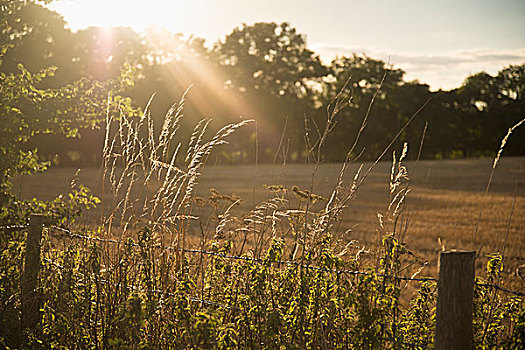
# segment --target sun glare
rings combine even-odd
[[[60,0],[51,4],[50,8],[62,14],[71,29],[75,31],[90,27],[100,27],[100,44],[99,51],[92,54],[101,55],[106,62],[110,62],[114,54],[115,45],[113,41],[114,33],[114,27],[129,27],[138,32],[143,32],[150,36],[154,33],[164,34],[161,28],[165,28],[173,33],[182,33],[189,35],[205,28],[207,23],[214,23],[206,19],[213,15],[215,6],[213,2],[207,2],[208,6],[203,6],[203,1],[195,1],[191,3],[186,1],[174,1],[152,0],[147,2],[116,0],[112,1],[100,0],[78,0],[74,1]],[[191,83],[189,76],[197,77],[215,91],[220,91],[224,104],[233,110],[242,111],[246,117],[254,117],[258,112],[253,106],[249,106],[230,91],[224,90],[224,83],[227,79],[218,72],[204,60],[193,57],[191,65],[187,65],[182,69],[168,66],[168,72],[174,80],[184,85]],[[212,111],[205,97],[201,96],[198,88],[193,88],[192,93],[192,100],[199,106],[203,115],[210,115]],[[198,12],[199,19],[191,18]],[[147,28],[154,28],[148,32]],[[204,38],[212,40],[217,38]]]
[[[146,2],[142,1],[136,1],[114,0],[110,1],[102,0],[78,0],[74,1],[64,0],[60,0],[50,4],[49,8],[62,14],[72,30],[76,30],[92,26],[107,27],[124,26],[133,28],[134,30],[141,31],[148,27],[155,26],[165,27],[178,32],[187,32],[183,26],[189,20],[187,17],[189,11],[187,2],[183,1],[174,1],[152,0]]]

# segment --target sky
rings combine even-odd
[[[525,63],[525,0],[360,0],[175,0],[57,0],[48,7],[62,14],[72,31],[92,26],[129,26],[140,32],[150,26],[164,27],[174,32],[201,37],[211,44],[223,38],[239,25],[260,22],[288,22],[307,38],[308,47],[317,53],[327,63],[336,56],[364,53],[376,59],[380,59],[406,71],[406,80],[417,79],[421,82],[429,84],[432,90],[458,88],[468,75],[483,71],[493,74],[508,65]]]

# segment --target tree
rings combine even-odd
[[[272,23],[257,23],[251,26],[244,25],[236,29],[215,47],[215,51],[222,65],[229,68],[230,87],[243,91],[250,90],[264,90],[276,96],[283,96],[290,95],[299,98],[304,97],[309,90],[308,81],[315,78],[319,78],[325,75],[327,71],[318,57],[306,47],[305,37],[299,33],[287,23],[278,24]]]
[[[412,102],[405,99],[405,95],[419,96],[428,92],[428,86],[415,83],[408,84],[403,81],[404,71],[390,67],[385,62],[371,58],[365,55],[353,55],[349,57],[338,57],[331,62],[331,75],[325,86],[326,93],[323,104],[327,104],[340,93],[348,102],[347,108],[341,111],[336,119],[338,123],[326,147],[333,150],[329,155],[329,160],[336,161],[342,161],[346,154],[340,150],[348,150],[359,134],[359,142],[355,149],[356,155],[365,149],[364,156],[369,159],[377,157],[410,117],[416,108],[408,113],[406,106],[412,106]],[[359,132],[365,118],[365,129]]]
[[[213,53],[221,66],[225,78],[224,83],[226,89],[233,92],[239,100],[244,100],[246,107],[243,113],[258,120],[259,138],[263,159],[272,160],[286,120],[288,120],[288,138],[292,141],[290,154],[299,157],[305,148],[302,144],[305,114],[315,113],[314,97],[315,93],[313,86],[327,73],[327,69],[316,54],[307,48],[305,37],[287,23],[256,23],[250,26],[244,25],[235,29],[222,41],[216,44]]]
[[[492,154],[497,151],[501,138],[506,132],[509,126],[513,125],[525,116],[525,103],[523,97],[525,89],[525,65],[510,66],[503,69],[495,76],[482,72],[467,77],[464,83],[456,92],[457,99],[456,112],[462,115],[462,125],[466,132],[463,136],[464,149],[465,155],[475,156],[481,154]],[[507,152],[511,154],[522,154],[525,150],[525,142],[518,136],[514,136],[507,147]]]
[[[39,134],[56,134],[68,137],[76,136],[79,128],[93,126],[105,116],[107,108],[101,107],[106,105],[109,91],[118,91],[131,82],[129,74],[125,74],[119,77],[118,81],[99,82],[86,79],[80,79],[74,82],[50,88],[47,79],[54,76],[57,67],[41,68],[36,54],[36,59],[29,59],[26,63],[36,68],[36,74],[19,62],[13,69],[13,63],[17,57],[26,58],[27,51],[36,52],[50,59],[54,57],[52,49],[54,39],[41,43],[43,38],[54,33],[65,36],[63,29],[64,22],[54,14],[40,6],[38,1],[10,1],[1,3],[0,30],[3,39],[0,54],[1,59],[7,58],[7,62],[0,62],[0,134],[0,203],[4,208],[13,198],[10,189],[10,179],[15,175],[45,169],[46,164],[38,160],[36,149],[31,150],[27,148],[28,141]],[[130,106],[130,101],[114,94],[109,102],[117,102],[124,112],[137,113]],[[54,18],[53,31],[46,19]],[[113,109],[117,106],[112,103]]]
[[[3,58],[1,70],[7,73],[17,73],[19,63],[23,64],[29,71],[34,72],[53,66],[60,67],[53,78],[47,78],[44,84],[49,87],[59,87],[66,83],[71,82],[80,77],[74,74],[73,56],[71,51],[72,33],[65,28],[65,23],[61,15],[46,8],[35,2],[29,2],[23,6],[19,2],[15,1],[18,6],[14,6],[11,14],[4,17],[2,28],[2,37],[1,44],[9,47]]]
[[[147,52],[141,37],[129,27],[119,27],[109,28],[89,27],[74,34],[71,51],[73,52],[75,62],[79,70],[80,76],[87,78],[101,81],[105,81],[109,79],[117,79],[123,66],[128,65],[141,68],[147,65]]]

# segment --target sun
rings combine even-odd
[[[52,10],[57,12],[63,15],[70,28],[75,31],[89,27],[130,27],[136,31],[140,32],[149,27],[156,26],[164,27],[173,31],[180,32],[190,32],[189,28],[184,28],[185,23],[188,22],[188,14],[191,12],[187,1],[174,1],[152,0],[145,1],[127,0],[58,0],[51,3],[48,7]]]

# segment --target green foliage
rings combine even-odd
[[[84,79],[57,89],[42,89],[37,87],[48,76],[53,76],[54,68],[45,69],[36,74],[31,74],[21,63],[17,74],[7,74],[0,71],[0,84],[2,91],[0,99],[0,113],[1,117],[0,130],[2,137],[0,141],[0,192],[4,199],[0,202],[5,205],[10,187],[9,179],[14,175],[31,173],[44,170],[49,164],[45,162],[39,162],[36,150],[25,150],[24,145],[33,137],[40,134],[59,134],[68,137],[75,137],[79,128],[84,127],[93,127],[105,117],[101,112],[101,104],[107,104],[112,107],[111,112],[123,113],[129,115],[137,114],[138,110],[131,108],[131,101],[120,96],[108,97],[108,93],[121,89],[122,85],[130,81],[130,73],[122,73],[121,82],[98,83],[88,81]]]
[[[389,206],[380,223],[380,249],[372,254],[372,262],[363,262],[358,254],[342,260],[331,232],[341,210],[354,194],[358,175],[346,196],[339,184],[330,200],[295,186],[290,191],[298,200],[298,210],[279,213],[287,220],[293,251],[286,250],[285,239],[277,236],[276,208],[285,201],[286,188],[279,186],[267,186],[276,196],[238,220],[240,227],[234,227],[229,211],[240,199],[213,192],[208,200],[194,200],[198,205],[211,207],[210,225],[216,224],[214,241],[201,240],[201,247],[209,252],[194,253],[166,246],[153,221],[176,235],[180,248],[189,226],[184,217],[193,204],[193,189],[201,167],[212,148],[243,123],[230,125],[209,142],[201,144],[208,122],[197,125],[187,155],[189,177],[183,170],[174,171],[185,176],[176,195],[185,192],[180,202],[173,201],[163,213],[169,213],[177,205],[185,210],[172,221],[164,215],[135,223],[142,228],[115,247],[97,238],[111,233],[102,228],[81,231],[88,239],[57,238],[48,231],[44,232],[43,263],[38,291],[42,305],[37,329],[20,330],[20,292],[25,238],[22,232],[0,229],[0,346],[4,348],[60,349],[78,348],[132,349],[185,348],[329,349],[431,348],[435,325],[435,284],[428,282],[421,283],[414,299],[405,308],[400,278],[403,258],[410,255],[397,224],[406,194],[406,168],[400,164],[406,155],[406,148],[392,168]],[[37,150],[27,144],[36,136],[49,133],[74,138],[82,128],[93,128],[106,116],[108,124],[120,118],[120,138],[124,133],[141,154],[130,160],[133,168],[145,149],[137,136],[124,130],[137,131],[147,119],[148,138],[153,139],[152,122],[132,106],[132,100],[117,94],[124,90],[141,88],[134,85],[136,75],[148,75],[156,85],[158,76],[169,76],[164,69],[179,73],[191,61],[198,62],[203,71],[218,73],[210,81],[210,90],[200,98],[220,105],[222,99],[206,99],[221,88],[232,98],[248,99],[272,118],[266,117],[264,130],[281,129],[283,115],[290,116],[291,133],[303,134],[304,112],[311,111],[315,129],[322,123],[319,107],[337,96],[347,108],[338,116],[341,132],[325,147],[332,160],[340,160],[349,134],[357,132],[374,96],[378,99],[374,107],[380,119],[374,121],[362,139],[375,158],[411,114],[407,102],[424,102],[431,94],[425,84],[403,82],[403,71],[386,67],[385,63],[365,56],[338,58],[327,68],[306,46],[305,38],[288,24],[260,23],[235,29],[226,39],[209,51],[199,39],[184,43],[192,54],[168,63],[178,52],[161,51],[150,57],[138,35],[127,29],[116,29],[115,56],[100,51],[97,60],[90,60],[89,53],[102,49],[97,44],[100,32],[93,28],[77,34],[78,43],[64,62],[53,59],[53,46],[43,42],[42,37],[63,48],[72,37],[60,17],[29,1],[1,2],[0,83],[0,187],[0,224],[25,224],[30,213],[44,213],[48,224],[69,227],[82,212],[100,203],[84,186],[73,187],[70,193],[49,202],[16,200],[10,192],[10,179],[16,175],[43,171],[49,164],[39,160]],[[510,66],[495,77],[482,73],[468,78],[461,90],[436,93],[437,107],[428,112],[448,127],[444,145],[439,134],[429,135],[432,153],[465,156],[492,149],[490,142],[480,148],[474,145],[487,126],[500,137],[496,117],[510,112],[512,118],[523,111],[523,66]],[[493,289],[478,283],[475,292],[475,348],[523,348],[525,329],[525,314],[521,298],[504,298]],[[495,254],[488,262],[486,285],[498,284],[504,260]],[[179,107],[174,124],[165,124],[160,143],[150,153],[162,150],[164,159],[168,157],[169,135],[178,130]],[[255,238],[251,251],[235,258],[237,248],[231,239],[232,233],[245,232],[241,253],[249,234]],[[275,156],[267,142],[276,136],[269,132],[259,140],[265,158]],[[289,145],[296,160],[306,157],[302,143]],[[170,186],[157,197],[166,204],[173,194]],[[80,72],[55,78],[62,68]],[[29,59],[28,52],[37,52],[47,60]],[[324,210],[312,211],[314,202],[326,204]],[[402,139],[419,136],[418,132],[407,130]],[[218,109],[224,115],[233,115],[230,109]],[[171,165],[154,160],[176,170],[174,156]],[[192,77],[206,80],[192,69]],[[129,148],[123,147],[123,156],[130,156]],[[492,118],[478,120],[490,111]],[[107,159],[120,156],[112,150]],[[163,172],[152,166],[150,174]],[[289,252],[292,261],[281,261]],[[137,73],[136,66],[149,66]],[[27,58],[23,65],[16,59]]]
[[[43,60],[38,60],[39,55],[49,54],[53,58],[52,50],[64,46],[64,22],[55,14],[32,1],[12,1],[7,4],[2,3],[2,14],[0,18],[0,29],[3,38],[0,45],[0,135],[0,203],[2,207],[12,205],[14,198],[10,191],[10,180],[13,176],[45,170],[49,163],[39,160],[37,150],[28,143],[37,136],[45,134],[59,135],[65,138],[77,137],[79,128],[95,128],[105,118],[107,113],[130,115],[137,115],[139,110],[131,107],[131,101],[118,95],[118,92],[133,85],[134,70],[129,66],[119,67],[119,73],[110,80],[98,81],[82,77],[70,77],[66,79],[53,80],[56,74],[61,74],[64,67],[64,62],[52,60],[48,63],[61,65],[59,67],[42,65]],[[41,49],[36,46],[45,42],[55,44]],[[36,58],[38,63],[31,60]],[[26,68],[26,64],[32,68]]]
[[[109,234],[103,226],[94,231],[77,229],[85,238],[58,235],[51,229],[44,233],[42,268],[38,290],[42,303],[39,327],[20,331],[20,297],[19,284],[24,246],[24,235],[16,232],[2,234],[0,277],[3,311],[0,315],[0,340],[5,347],[60,348],[155,349],[159,348],[208,349],[220,348],[295,349],[324,348],[343,349],[432,348],[435,325],[436,286],[434,282],[413,282],[419,290],[410,301],[400,280],[406,258],[411,255],[396,225],[407,191],[407,171],[402,162],[406,155],[406,146],[398,160],[394,157],[390,182],[390,203],[380,222],[380,247],[364,260],[357,254],[336,253],[340,248],[332,235],[331,221],[337,221],[335,196],[346,196],[341,193],[332,195],[325,208],[315,212],[311,206],[317,198],[310,192],[296,188],[290,194],[299,198],[299,210],[286,210],[290,235],[279,236],[275,216],[280,208],[276,203],[286,203],[283,186],[267,186],[277,196],[263,203],[239,221],[229,217],[231,206],[240,200],[211,190],[209,200],[195,199],[199,206],[210,206],[220,219],[208,222],[217,236],[212,240],[201,239],[201,251],[181,250],[174,244],[166,246],[160,233],[169,228],[175,231],[187,229],[188,223],[181,219],[182,225],[145,223],[139,231],[126,231],[122,241],[103,241]],[[490,287],[478,284],[475,289],[475,348],[518,348],[523,342],[523,299],[505,298]],[[28,202],[17,212],[10,210],[12,221],[21,222],[31,212],[48,213],[50,224],[69,227],[80,209],[94,206],[98,202],[83,186],[73,187],[70,194],[49,203]],[[240,244],[230,239],[239,229],[260,238],[246,254],[236,256]],[[487,284],[498,284],[504,261],[495,254],[487,264]],[[272,236],[264,238],[264,227],[271,227]],[[294,245],[291,253],[284,240]],[[282,261],[288,252],[292,261]]]
[[[305,38],[287,23],[278,24],[272,23],[257,23],[250,26],[245,25],[235,29],[221,42],[214,48],[214,52],[218,57],[220,63],[226,67],[226,71],[232,79],[230,89],[240,89],[245,92],[251,92],[255,90],[261,90],[267,93],[278,96],[293,96],[297,98],[303,98],[309,89],[306,83],[311,79],[321,77],[327,73],[327,69],[321,63],[320,58],[307,48]]]
[[[14,344],[18,344],[22,339],[17,329],[17,325],[20,321],[20,288],[19,281],[21,281],[21,274],[23,262],[24,250],[24,234],[20,232],[9,233],[1,231],[2,237],[0,243],[0,262],[1,266],[0,275],[0,297],[1,307],[0,328],[1,332],[0,337],[0,346],[6,348]]]
[[[406,313],[405,319],[401,322],[399,331],[409,335],[405,337],[405,341],[409,343],[421,343],[432,344],[433,338],[435,331],[435,319],[436,289],[435,284],[428,282],[422,283],[417,295],[414,300],[412,300],[410,309]]]
[[[44,300],[43,309],[47,311],[43,316],[42,323],[42,338],[38,337],[32,333],[23,333],[18,329],[20,322],[20,283],[22,276],[23,260],[25,248],[25,234],[21,231],[12,231],[0,228],[0,290],[1,300],[0,335],[0,344],[4,347],[12,347],[23,342],[24,336],[30,348],[44,348],[46,336],[51,333],[59,339],[52,342],[71,341],[78,343],[79,338],[86,342],[86,335],[76,337],[75,332],[84,332],[83,328],[69,321],[69,307],[73,307],[78,300],[83,289],[92,287],[86,287],[76,273],[81,263],[79,245],[73,245],[63,252],[59,259],[63,266],[63,272],[57,280],[54,275],[41,275],[42,279],[40,285],[41,291],[49,298]],[[45,202],[34,200],[25,202],[21,201],[14,201],[11,206],[2,208],[0,215],[0,222],[2,226],[7,223],[14,224],[22,224],[27,223],[30,214],[37,213],[46,214],[46,225],[53,225],[70,226],[81,214],[82,210],[88,209],[99,203],[99,199],[91,195],[83,185],[71,189],[67,196],[59,196],[54,201]],[[52,302],[58,303],[55,307],[51,307]],[[82,312],[77,310],[76,317]],[[50,294],[45,294],[47,290]]]
[[[493,289],[488,286],[499,283],[503,269],[503,260],[502,256],[498,254],[492,255],[487,263],[487,276],[486,281],[478,277],[475,289],[474,320],[474,342],[479,349],[498,349],[503,348],[514,349],[518,349],[522,347],[525,341],[523,330],[524,321],[523,300],[517,297],[504,298]]]
[[[262,260],[233,260],[227,257],[232,246],[229,242],[212,242],[210,248],[213,252],[208,263],[192,264],[193,256],[184,257],[185,268],[176,273],[177,259],[166,250],[155,246],[147,228],[137,236],[137,243],[130,239],[115,257],[108,261],[107,251],[99,244],[74,243],[63,249],[50,249],[46,255],[53,256],[53,262],[45,260],[41,277],[41,292],[44,303],[41,312],[41,328],[18,338],[12,330],[19,317],[16,307],[19,295],[16,291],[21,266],[14,262],[19,261],[23,251],[21,239],[12,239],[3,252],[0,284],[2,288],[4,311],[1,318],[3,343],[10,346],[24,342],[34,348],[77,348],[140,349],[173,348],[229,349],[240,348],[280,349],[319,348],[354,349],[404,348],[412,344],[421,349],[432,346],[435,323],[435,283],[423,282],[407,310],[401,306],[399,281],[384,274],[384,267],[376,271],[369,268],[365,274],[351,275],[340,271],[364,268],[355,260],[344,261],[332,252],[329,236],[322,241],[319,253],[307,255],[301,265],[283,265],[280,261],[283,251],[283,241],[274,239]],[[475,348],[518,348],[523,342],[523,301],[517,298],[503,299],[498,293],[493,300],[492,289],[476,286]],[[379,257],[384,263],[395,256],[395,248],[389,236],[384,241],[385,256]],[[499,268],[497,259],[489,262],[489,278]],[[489,308],[492,316],[488,319]]]

